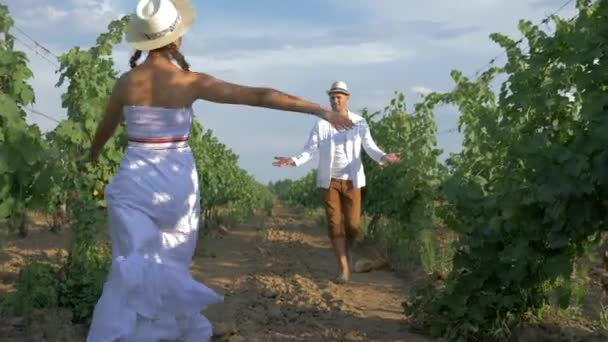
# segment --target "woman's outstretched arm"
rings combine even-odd
[[[195,73],[194,88],[197,98],[213,102],[261,107],[279,110],[304,113],[310,114],[326,120],[332,124],[337,129],[346,129],[350,128],[354,125],[348,118],[324,108],[317,104],[271,88],[263,87],[255,87],[240,85],[223,81],[209,75],[202,73]]]

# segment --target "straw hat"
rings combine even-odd
[[[195,20],[195,12],[193,8],[187,0],[139,0],[134,13],[130,17],[126,33],[126,41],[132,48],[145,51],[160,48],[174,42],[187,32]]]
[[[333,93],[340,93],[348,95],[350,95],[347,84],[345,82],[341,81],[337,81],[332,84],[330,89],[326,91],[328,95],[329,95]]]

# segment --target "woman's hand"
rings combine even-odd
[[[313,114],[327,121],[337,130],[348,129],[352,128],[355,124],[347,117],[349,116],[339,114],[339,113],[320,108],[320,109],[314,112]]]

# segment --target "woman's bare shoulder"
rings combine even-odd
[[[125,72],[118,77],[112,87],[112,92],[121,94],[127,89],[126,84],[129,78],[129,72]]]

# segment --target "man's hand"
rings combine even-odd
[[[313,114],[327,121],[337,130],[350,129],[356,125],[346,116],[333,111],[327,110],[321,108]]]
[[[400,154],[398,153],[389,153],[382,157],[382,161],[388,164],[396,164],[400,163]]]
[[[295,166],[295,162],[290,158],[286,157],[276,157],[273,159],[278,160],[273,163],[274,166],[279,167],[291,166]]]

